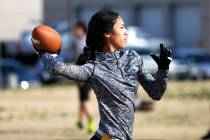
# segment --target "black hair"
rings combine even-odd
[[[84,22],[82,21],[77,21],[74,27],[78,27],[83,29],[82,30],[86,33],[87,32],[87,28]]]
[[[115,12],[111,11],[106,11],[102,10],[104,11],[100,11],[93,15],[89,22],[88,27],[88,29],[86,39],[86,45],[87,45],[84,49],[84,53],[80,55],[78,60],[77,63],[78,64],[80,65],[85,63],[88,60],[94,59],[95,57],[95,51],[102,51],[104,46],[105,46],[104,38],[103,37],[104,33],[111,32],[116,21],[119,16],[119,14]]]

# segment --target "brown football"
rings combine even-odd
[[[34,28],[32,32],[32,39],[33,45],[37,51],[45,52],[50,53],[52,54],[57,53],[60,51],[62,42],[61,38],[58,32],[49,26],[45,25],[39,25]]]

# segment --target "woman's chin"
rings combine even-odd
[[[121,45],[121,49],[124,48],[125,48],[126,44],[126,42],[122,47]]]

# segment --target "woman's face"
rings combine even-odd
[[[124,48],[126,44],[128,36],[128,32],[126,28],[125,27],[123,19],[120,17],[119,17],[116,19],[116,23],[115,23],[111,32],[105,33],[105,39],[107,46],[110,51],[114,51],[118,49]]]

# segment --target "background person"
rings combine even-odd
[[[85,121],[87,121],[87,131],[88,133],[92,133],[94,130],[94,121],[92,113],[92,108],[89,102],[89,95],[91,88],[89,84],[81,81],[78,81],[77,84],[79,92],[79,111],[78,120],[77,124],[78,128],[83,129],[85,126]],[[87,29],[85,23],[81,21],[78,21],[74,26],[72,31],[73,37],[74,37],[70,47],[72,52],[70,53],[73,55],[71,61],[74,62],[78,63],[78,59],[79,55],[83,53],[83,50],[86,45],[85,46],[86,35]]]

